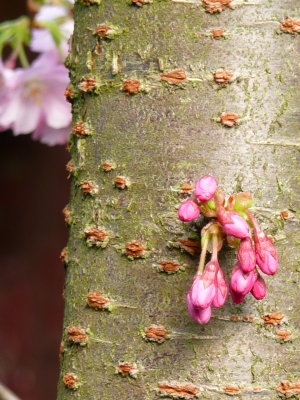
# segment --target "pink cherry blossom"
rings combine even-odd
[[[216,275],[215,286],[216,284],[216,293],[213,299],[212,304],[213,307],[218,308],[222,307],[225,304],[228,293],[228,286],[225,280],[225,277],[223,272],[221,268],[219,268]]]
[[[277,272],[278,268],[278,258],[276,250],[270,240],[264,232],[255,230],[254,233],[254,237],[256,257],[256,261],[258,265],[262,272],[268,275],[273,275]]]
[[[238,262],[233,268],[230,285],[234,292],[244,295],[245,295],[250,292],[254,284],[256,277],[253,271],[246,273],[240,268]]]
[[[0,129],[11,128],[15,135],[33,133],[33,137],[42,139],[45,134],[44,142],[53,144],[66,142],[66,129],[70,129],[71,117],[71,105],[65,101],[64,92],[69,81],[68,77],[68,73],[65,67],[56,63],[55,56],[52,52],[43,54],[34,61],[28,69],[17,69],[10,78],[7,83],[9,90],[9,94],[0,100]],[[49,137],[52,131],[54,135],[51,140]]]
[[[205,324],[210,320],[211,316],[211,307],[209,306],[206,308],[198,308],[194,307],[189,294],[188,292],[187,298],[187,302],[188,310],[190,315],[197,323],[201,324]]]
[[[246,295],[241,294],[234,291],[230,285],[229,290],[232,300],[235,304],[239,304],[243,302],[245,298]]]
[[[199,217],[200,213],[199,207],[192,200],[188,200],[188,201],[182,203],[178,210],[178,216],[181,221],[186,222],[190,222],[194,220]]]
[[[215,178],[211,176],[207,175],[206,175],[197,181],[195,189],[195,194],[199,201],[203,202],[207,202],[213,198],[218,186],[218,184]]]
[[[235,212],[230,212],[226,211],[223,207],[219,207],[217,213],[218,219],[221,224],[223,229],[226,234],[227,235],[235,237],[240,239],[244,239],[249,236],[249,226],[245,220]]]
[[[248,237],[246,238],[241,240],[240,243],[237,256],[238,261],[241,269],[245,272],[249,272],[254,270],[256,263],[256,257],[255,252],[252,245],[251,239]]]
[[[255,299],[260,300],[262,300],[266,295],[266,284],[264,280],[258,272],[257,274],[257,278],[254,284],[252,290],[251,288],[251,293]]]
[[[206,266],[202,275],[196,275],[194,279],[193,283],[189,291],[191,300],[195,308],[207,308],[211,304],[216,293],[216,288],[215,284],[216,274],[219,268],[217,263],[211,260]]]

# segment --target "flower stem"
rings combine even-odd
[[[18,50],[18,56],[21,64],[23,68],[27,68],[29,67],[29,63],[24,49],[22,45],[21,45]]]
[[[196,272],[200,275],[202,275],[204,270],[204,266],[206,257],[207,249],[210,238],[210,235],[207,235],[207,237],[203,244],[202,250],[199,262],[198,271]]]
[[[213,235],[213,245],[212,260],[217,261],[218,247],[219,242],[218,237],[217,235]]]
[[[256,232],[260,232],[260,229],[258,224],[252,213],[248,210],[247,209],[246,213],[253,226],[253,227]]]

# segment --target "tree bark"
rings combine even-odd
[[[103,0],[100,5],[76,3],[74,41],[67,61],[71,79],[69,97],[73,104],[73,134],[70,141],[72,183],[69,210],[70,239],[64,256],[67,270],[62,360],[57,399],[155,399],[162,395],[177,398],[225,399],[229,393],[244,398],[276,399],[281,394],[300,393],[299,372],[299,214],[299,81],[299,36],[277,33],[286,16],[300,18],[297,0],[250,1],[218,14],[206,13],[201,1],[154,1],[140,7],[118,0]],[[273,236],[279,254],[280,268],[276,276],[267,278],[268,293],[266,299],[259,302],[249,297],[238,307],[229,299],[224,307],[213,312],[213,317],[207,325],[199,326],[188,315],[185,298],[197,268],[199,254],[192,256],[183,249],[184,240],[197,237],[199,227],[178,221],[176,209],[184,196],[181,192],[183,184],[193,184],[204,174],[214,175],[227,195],[241,191],[250,191],[256,201],[253,210],[266,233]],[[235,257],[234,249],[223,248],[220,263],[229,276]],[[222,85],[213,81],[213,73],[220,68],[234,74],[234,82]],[[230,128],[217,121],[225,111],[239,116],[239,124]],[[211,30],[224,28],[224,38],[217,40],[212,37]],[[102,293],[90,297],[90,307],[86,305],[89,293]],[[158,272],[168,268],[175,273]]]

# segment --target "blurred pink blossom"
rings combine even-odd
[[[55,53],[49,52],[40,56],[33,62],[29,68],[24,69],[20,68],[15,70],[8,74],[2,67],[1,75],[4,80],[4,95],[0,99],[0,130],[12,129],[15,135],[33,133],[33,138],[38,138],[43,142],[51,145],[65,143],[68,136],[66,132],[71,130],[71,105],[65,101],[64,92],[69,81],[67,69],[62,65],[57,64]],[[49,137],[53,134],[52,138]]]
[[[51,5],[46,5],[41,7],[39,13],[35,16],[35,20],[37,23],[50,22],[61,17],[64,21],[59,25],[59,29],[63,37],[61,41],[59,50],[57,50],[56,46],[51,34],[48,29],[44,28],[40,29],[34,28],[31,31],[32,38],[30,45],[30,49],[35,52],[39,52],[43,53],[51,51],[55,51],[61,62],[65,62],[64,61],[68,53],[68,45],[67,43],[74,29],[74,21],[69,16],[69,11],[66,7]]]

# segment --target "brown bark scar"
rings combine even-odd
[[[76,136],[80,138],[87,136],[88,132],[88,130],[84,123],[82,122],[77,122],[77,123],[73,125],[72,129],[72,133]]]
[[[122,176],[119,176],[115,179],[114,183],[116,187],[122,190],[123,190],[129,187],[130,185],[130,181],[129,179]]]
[[[146,249],[141,242],[140,242],[136,240],[126,244],[125,252],[126,256],[136,258],[140,258],[146,253]]]
[[[231,316],[230,319],[230,321],[235,322],[246,322],[250,323],[254,322],[254,317],[248,316]]]
[[[215,29],[211,31],[212,37],[217,40],[218,40],[225,37],[224,33],[225,31],[221,28],[217,29]]]
[[[220,121],[225,127],[229,127],[230,128],[234,126],[238,125],[239,121],[239,116],[233,113],[229,113],[225,112],[223,113],[222,113],[220,117]]]
[[[77,384],[78,383],[77,378],[75,375],[68,373],[64,375],[63,382],[68,389],[75,389]]]
[[[200,242],[195,240],[187,239],[180,239],[178,242],[180,247],[191,255],[193,256],[197,254],[200,254],[201,250]]]
[[[95,90],[96,86],[96,79],[92,77],[82,77],[79,84],[79,89],[84,92],[91,92]]]
[[[62,211],[63,216],[64,214],[64,219],[67,224],[69,224],[71,219],[71,212],[68,207],[69,206],[65,206],[65,207]]]
[[[59,358],[60,360],[63,356],[65,351],[65,348],[63,344],[60,345],[59,354]]]
[[[137,7],[141,7],[145,4],[149,3],[149,0],[131,0],[131,4],[134,5],[139,6]]]
[[[243,391],[240,388],[234,385],[228,385],[224,388],[224,392],[227,394],[232,395],[236,395],[241,393]]]
[[[120,362],[118,368],[118,373],[123,376],[137,377],[136,376],[139,371],[136,364],[135,363],[131,364],[126,362]]]
[[[284,210],[280,212],[280,219],[282,220],[286,220],[289,216],[289,215],[288,211]]]
[[[220,69],[218,69],[213,75],[213,77],[214,81],[222,87],[226,87],[227,85],[227,84],[231,83],[234,75],[231,73],[227,71]]]
[[[263,320],[265,325],[270,327],[272,326],[279,325],[283,322],[284,318],[284,315],[280,313],[276,312],[274,313],[269,313],[263,316],[262,319]]]
[[[88,306],[97,310],[101,310],[107,308],[107,307],[109,304],[109,300],[103,296],[101,292],[91,292],[88,296],[87,300],[87,304]]]
[[[63,263],[67,263],[68,261],[68,254],[67,247],[66,247],[62,249],[60,256],[60,258]]]
[[[168,337],[168,333],[164,326],[152,324],[145,330],[145,339],[149,341],[153,341],[160,344],[164,342]]]
[[[70,345],[82,344],[85,343],[88,337],[85,330],[79,327],[75,326],[70,326],[69,328],[68,326],[67,333],[68,341]]]
[[[114,163],[113,163],[109,161],[105,161],[104,163],[103,161],[102,167],[103,171],[108,172],[114,169],[115,167]]]
[[[104,25],[99,25],[93,33],[93,35],[95,35],[102,38],[106,38],[109,34],[109,33],[113,32],[113,29],[111,27]]]
[[[97,185],[92,181],[86,181],[81,184],[81,188],[82,192],[86,195],[93,195],[98,193],[99,189]]]
[[[187,77],[185,71],[182,69],[178,69],[167,73],[161,74],[161,80],[165,81],[170,84],[174,84],[177,85],[186,81],[187,81]]]
[[[287,18],[285,21],[281,22],[280,26],[280,30],[285,33],[287,33],[295,35],[298,33],[300,33],[300,20],[294,20],[290,18]]]
[[[289,398],[295,395],[296,395],[300,394],[300,382],[292,383],[287,380],[284,381],[283,380],[277,388],[277,392],[278,391],[286,397],[284,398]]]
[[[194,185],[193,185],[186,183],[187,184],[183,184],[180,189],[180,193],[183,195],[189,195],[193,194],[194,189],[195,189]]]
[[[181,267],[179,263],[171,261],[162,261],[158,263],[159,267],[161,272],[165,272],[171,274],[171,273],[175,273],[181,269]]]
[[[205,11],[211,14],[217,13],[221,13],[223,11],[227,8],[233,9],[233,7],[231,4],[231,0],[202,0]]]
[[[175,381],[170,381],[172,382],[163,382],[158,385],[158,389],[161,394],[165,396],[168,396],[173,398],[186,399],[191,399],[199,397],[201,395],[202,389],[190,383],[183,383]]]
[[[109,240],[109,236],[104,230],[104,229],[93,226],[95,227],[88,227],[84,229],[84,233],[88,246],[92,246],[101,247],[103,248],[107,246]]]
[[[74,96],[74,92],[70,86],[71,85],[68,85],[64,93],[64,95],[66,99],[66,101],[70,102],[71,103]]]
[[[73,162],[71,161],[69,161],[66,165],[66,169],[68,173],[69,171],[69,174],[67,178],[68,179],[69,179],[71,175],[76,169],[76,168]]]
[[[291,332],[287,331],[279,331],[276,333],[276,337],[282,341],[284,342],[288,341],[291,337]]]
[[[142,85],[140,81],[131,79],[129,79],[123,82],[123,89],[121,89],[125,92],[127,92],[127,95],[134,95],[138,93],[141,89]]]

